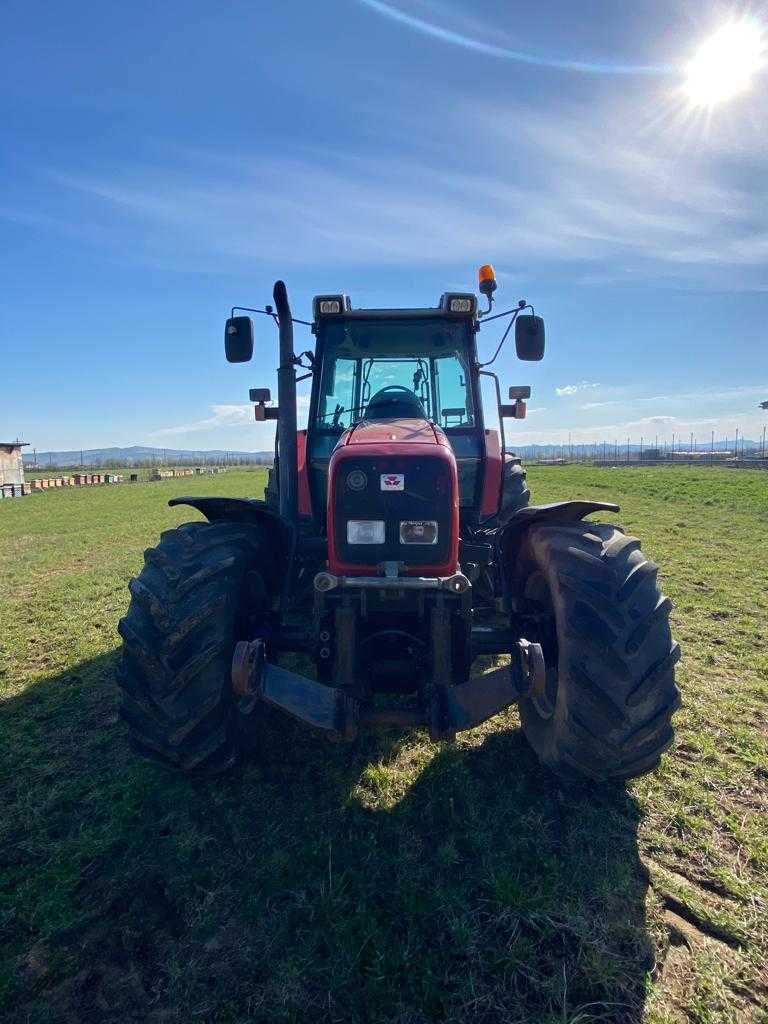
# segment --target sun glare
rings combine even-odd
[[[750,87],[753,78],[766,64],[766,37],[760,26],[748,20],[730,22],[703,43],[686,68],[685,91],[691,104],[700,107],[710,107],[728,100],[744,92]]]

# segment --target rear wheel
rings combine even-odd
[[[642,554],[639,541],[606,524],[580,522],[532,528],[523,538],[515,573],[526,636],[542,644],[546,663],[546,683],[527,696],[520,705],[523,730],[540,759],[560,774],[578,774],[597,779],[627,779],[653,770],[673,740],[672,715],[681,703],[673,670],[680,653],[670,634],[669,616],[671,602],[661,594],[657,582],[657,567]]]
[[[264,499],[267,505],[275,509],[279,508],[279,490],[278,485],[279,471],[276,459],[274,465],[268,468],[267,483],[265,489]]]
[[[527,506],[530,500],[530,491],[527,485],[525,469],[520,465],[507,460],[504,465],[503,474],[501,502],[497,518],[499,525],[504,526],[518,510]]]
[[[126,722],[133,747],[140,753],[177,769],[211,774],[226,770],[235,760],[237,751],[231,685],[231,663],[235,640],[255,632],[254,616],[268,622],[269,585],[274,569],[267,539],[262,528],[231,523],[190,523],[164,533],[158,546],[146,551],[144,568],[130,583],[131,603],[118,628],[124,642],[118,680],[122,690],[121,716]]]

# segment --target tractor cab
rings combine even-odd
[[[321,514],[326,505],[329,458],[343,434],[360,423],[369,421],[426,420],[442,430],[451,444],[458,463],[462,504],[470,509],[476,502],[480,463],[484,453],[484,432],[478,382],[474,296],[443,296],[438,308],[394,310],[353,310],[345,297],[315,299],[315,368],[307,431],[309,482],[313,508]],[[450,310],[458,298],[462,304],[461,314]],[[322,313],[329,306],[339,312]]]

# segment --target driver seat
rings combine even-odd
[[[374,420],[404,418],[411,418],[426,419],[427,415],[423,404],[413,391],[405,387],[393,385],[381,389],[372,396],[363,415],[363,420]]]

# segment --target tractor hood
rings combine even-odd
[[[363,420],[356,424],[340,438],[338,447],[374,444],[393,444],[448,445],[447,440],[442,430],[428,420],[419,418],[395,418],[397,419]]]

